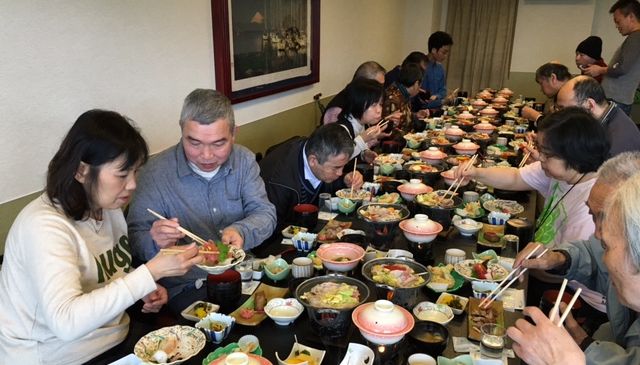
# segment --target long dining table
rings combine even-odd
[[[202,364],[207,355],[219,347],[236,341],[244,335],[251,334],[258,337],[264,356],[274,364],[278,364],[276,353],[283,359],[288,356],[296,336],[299,343],[315,348],[326,350],[323,365],[338,365],[345,355],[347,347],[350,342],[365,344],[372,348],[376,354],[375,364],[406,364],[406,360],[412,353],[421,351],[412,347],[407,337],[397,344],[390,346],[380,346],[368,343],[361,335],[353,323],[346,334],[339,338],[322,338],[317,332],[307,314],[303,313],[295,322],[287,326],[280,326],[268,318],[256,326],[245,326],[236,324],[229,335],[222,343],[217,345],[208,342],[198,354],[184,362],[184,364]],[[159,314],[142,314],[137,306],[128,311],[131,318],[129,340],[119,346],[118,353],[123,356],[133,353],[133,345],[137,339],[156,329],[173,325],[194,325],[194,323],[163,309]],[[430,245],[429,254],[418,261],[425,265],[443,263],[445,251],[450,248],[464,249],[468,259],[476,251],[477,241],[476,236],[466,237],[459,234],[455,227],[442,231]],[[282,234],[276,233],[255,252],[256,257],[265,257],[270,254],[279,254],[290,263],[296,256],[304,254],[295,251],[291,245],[282,244]],[[467,311],[461,315],[457,315],[447,326],[449,337],[446,348],[441,355],[450,358],[458,356],[453,347],[453,337],[467,337]],[[534,220],[536,194],[532,193],[521,194],[520,203],[525,207],[525,211],[518,215]],[[355,216],[338,215],[335,219],[352,221],[352,228],[365,230],[369,239],[375,234],[372,228],[365,222]],[[408,249],[408,242],[398,227],[387,242],[387,248]],[[360,265],[349,274],[369,285],[371,295],[367,301],[376,301],[376,291],[374,285],[361,277]],[[424,286],[419,292],[419,301],[427,300],[435,302],[439,295]],[[505,311],[505,326],[513,325],[518,318],[523,318],[520,311]],[[275,283],[263,275],[262,282],[272,286],[290,287],[292,277],[290,273],[288,279]],[[455,294],[466,297],[473,296],[470,283],[466,282]],[[514,287],[527,289],[526,274],[524,282],[516,283]],[[520,359],[510,358],[508,364],[521,364]],[[319,230],[327,221],[319,221],[315,231]],[[238,304],[239,307],[249,296],[243,295]],[[289,296],[295,296],[290,290]],[[414,214],[416,207],[411,207]],[[321,275],[322,271],[314,274]]]

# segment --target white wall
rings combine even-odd
[[[188,92],[197,87],[215,87],[210,2],[206,0],[173,1],[169,0],[98,0],[92,1],[0,0],[0,188],[0,203],[42,189],[47,164],[65,133],[80,113],[92,108],[113,109],[128,115],[139,124],[154,153],[175,143],[179,135],[177,123],[181,102]],[[242,125],[312,101],[313,94],[332,95],[341,89],[362,61],[373,59],[388,67],[398,64],[410,49],[425,46],[426,34],[415,34],[415,38],[407,37],[405,18],[409,13],[415,19],[422,19],[421,26],[430,30],[432,1],[342,0],[321,0],[321,71],[319,84],[240,104],[235,107],[238,124]]]
[[[511,67],[511,72],[534,72],[541,65],[552,60],[565,64],[571,72],[579,72],[575,66],[575,49],[580,42],[590,35],[600,36],[603,40],[603,57],[607,63],[623,39],[615,28],[612,17],[607,11],[616,0],[519,0],[518,10]]]

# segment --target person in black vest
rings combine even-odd
[[[354,186],[357,190],[363,185],[363,178],[360,173],[351,171],[343,175],[343,168],[350,161],[354,147],[354,143],[345,128],[335,123],[319,127],[309,138],[300,137],[292,139],[278,146],[260,161],[261,176],[264,180],[268,198],[276,207],[278,226],[281,228],[293,222],[293,206],[306,203],[318,205],[318,194],[325,192],[333,193],[342,188]]]

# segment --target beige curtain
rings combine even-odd
[[[448,5],[446,31],[452,36],[454,43],[447,65],[447,81],[448,89],[452,90],[458,87],[462,90],[469,91],[471,97],[478,89],[486,87],[499,88],[503,86],[508,77],[511,59],[517,12],[518,0],[449,0]]]

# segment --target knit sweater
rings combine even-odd
[[[104,210],[102,222],[91,219],[76,221],[66,216],[43,195],[26,206],[15,220],[8,235],[3,266],[0,274],[0,364],[82,364],[119,343],[127,336],[129,319],[124,310],[157,288],[146,265],[133,270],[125,220],[121,210]]]

